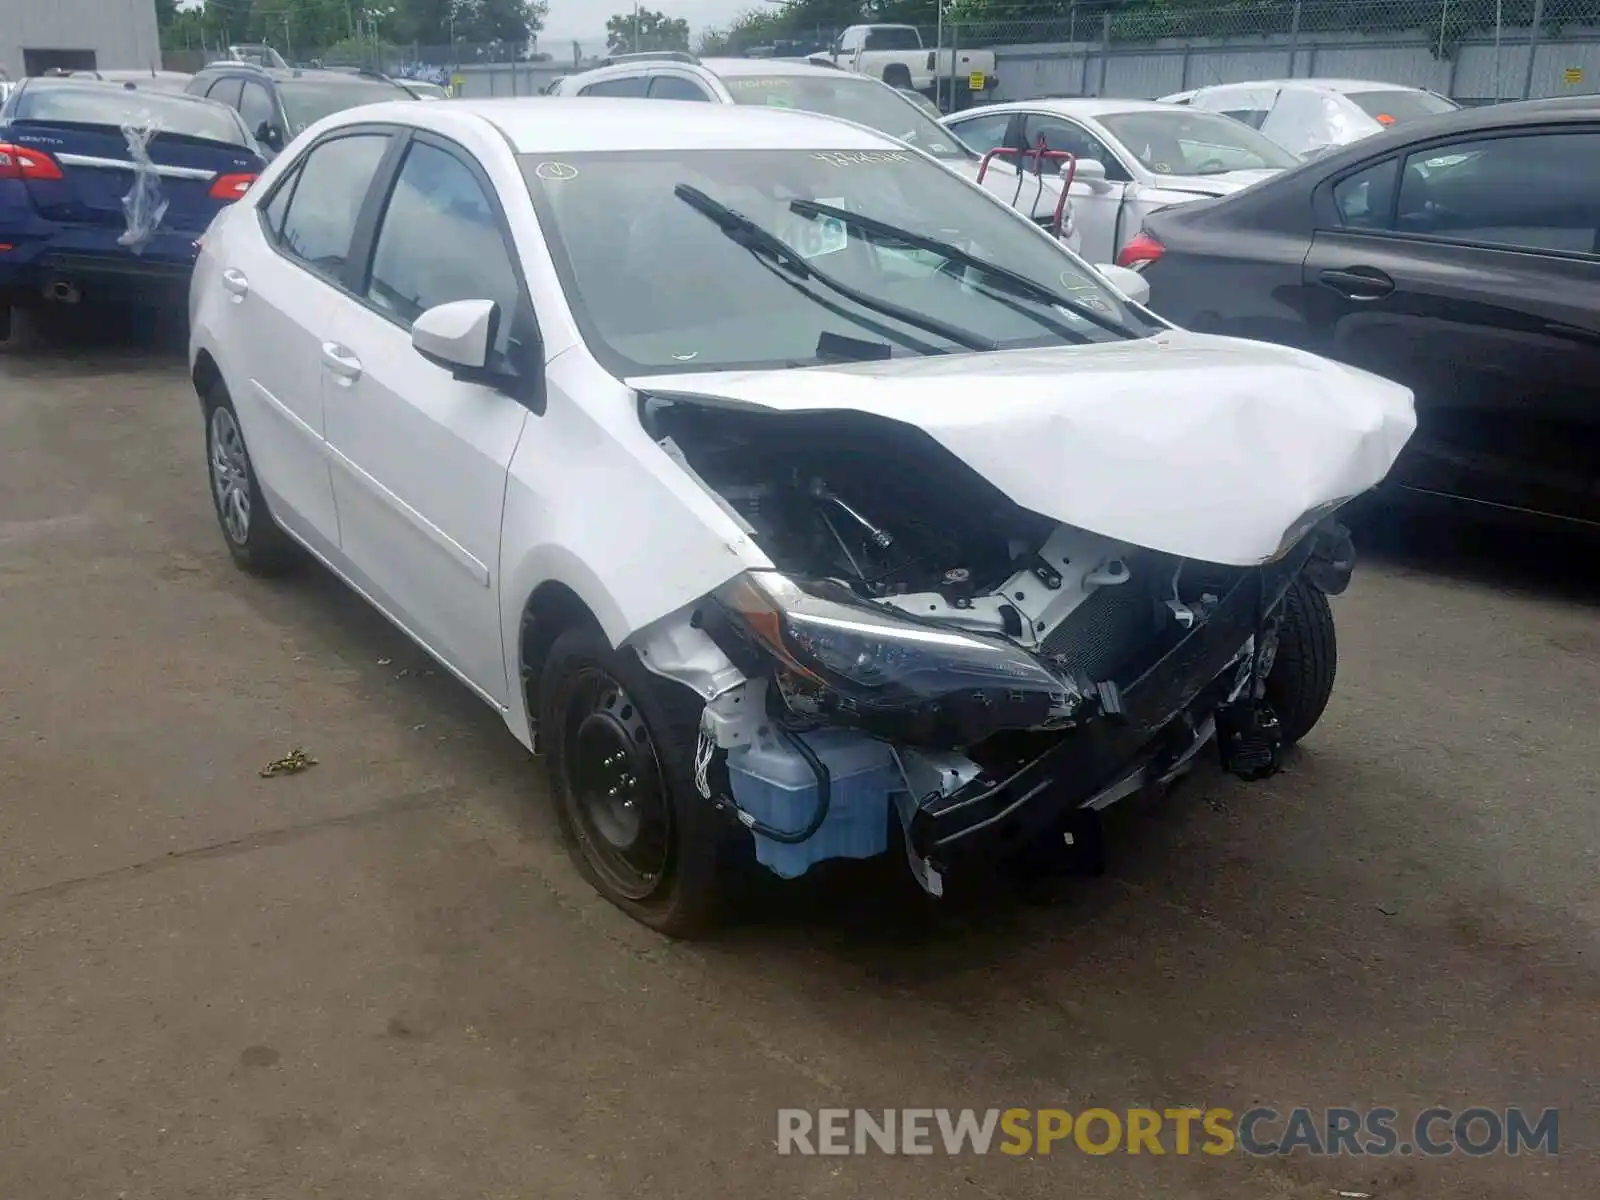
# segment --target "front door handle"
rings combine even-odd
[[[323,362],[326,368],[336,376],[341,383],[347,385],[359,378],[362,372],[362,363],[348,348],[333,342],[324,342],[321,348]]]
[[[240,298],[245,297],[249,291],[249,285],[247,277],[240,271],[234,268],[226,268],[221,275],[222,283],[225,289],[233,295]]]
[[[1379,299],[1392,293],[1396,288],[1393,279],[1383,272],[1372,268],[1358,267],[1346,270],[1330,269],[1320,272],[1320,281],[1352,300],[1366,301]]]

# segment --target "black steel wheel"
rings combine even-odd
[[[735,876],[741,834],[745,856],[752,856],[748,835],[700,794],[694,783],[694,757],[703,703],[692,691],[652,675],[630,651],[615,651],[598,628],[585,622],[562,631],[549,647],[538,686],[538,730],[562,830],[571,857],[588,880],[606,899],[649,927],[679,938],[705,933],[719,923]]]
[[[1292,744],[1307,736],[1319,721],[1332,695],[1337,669],[1337,642],[1333,616],[1327,595],[1303,577],[1297,580],[1286,594],[1276,654],[1265,682],[1266,697],[1279,721],[1284,742]]]

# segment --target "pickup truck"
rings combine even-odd
[[[917,28],[907,25],[885,24],[863,24],[846,27],[824,56],[843,69],[880,79],[891,86],[932,95],[938,85],[953,78],[957,82],[955,108],[967,107],[971,97],[962,93],[984,94],[997,86],[996,59],[991,51],[958,49],[934,49],[926,47]]]

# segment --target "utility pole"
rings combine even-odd
[[[633,48],[634,52],[638,52],[642,49],[641,42],[641,4],[636,1],[634,11],[634,29]]]

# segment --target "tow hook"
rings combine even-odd
[[[1258,781],[1274,775],[1282,767],[1283,739],[1280,724],[1270,705],[1260,700],[1241,699],[1218,710],[1216,716],[1217,740],[1223,769],[1243,780]]]

